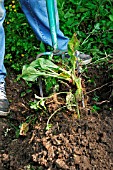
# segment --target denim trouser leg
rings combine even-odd
[[[20,3],[23,11],[26,16],[26,17],[34,32],[37,38],[38,39],[51,46],[52,46],[51,36],[49,28],[48,16],[47,11],[46,4],[46,0],[20,0]],[[67,45],[69,40],[66,36],[65,38],[64,34],[60,31],[59,26],[59,21],[57,7],[56,0],[54,0],[55,2],[56,23],[57,27],[58,46],[58,49],[61,50],[67,50]]]
[[[46,4],[46,0],[20,0],[20,3],[24,13],[25,14],[27,19],[33,30],[37,38],[38,39],[51,46],[52,46],[51,36],[49,28],[48,16],[47,13]],[[3,82],[5,77],[6,77],[6,70],[4,66],[5,45],[5,35],[3,26],[3,22],[5,18],[6,13],[5,11],[4,4],[4,0],[0,0],[0,82]],[[56,0],[53,1],[55,1],[56,19],[57,30],[58,44],[58,49],[61,50],[66,50],[69,39],[66,37],[64,35],[60,30],[59,27],[59,21],[57,7]]]
[[[6,70],[4,66],[4,61],[5,47],[5,35],[3,26],[3,22],[5,18],[5,11],[4,4],[4,0],[0,0],[0,82],[4,82],[4,79],[6,75]]]

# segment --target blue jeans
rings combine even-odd
[[[20,0],[21,7],[28,21],[36,36],[38,40],[42,41],[47,44],[51,46],[52,46],[51,36],[49,26],[47,11],[46,6],[46,0]],[[4,66],[5,44],[5,35],[4,31],[3,24],[5,18],[6,12],[4,6],[4,0],[0,0],[0,82],[4,82],[4,78],[6,77],[6,70]],[[61,31],[59,27],[59,22],[57,6],[56,0],[53,1],[55,1],[56,23],[57,29],[58,45],[58,49],[61,50],[67,50],[67,46],[69,39],[66,37],[64,35]]]

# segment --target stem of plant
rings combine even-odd
[[[64,106],[60,108],[55,111],[48,119],[46,127],[47,128],[49,124],[50,119],[59,111],[63,109],[64,108],[66,108],[66,106]]]

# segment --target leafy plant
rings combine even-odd
[[[75,51],[77,50],[79,46],[79,42],[76,36],[76,34],[75,33],[69,43],[68,52],[70,56],[67,68],[66,63],[64,66],[64,61],[60,64],[62,65],[58,65],[48,59],[43,58],[39,58],[32,62],[28,65],[24,65],[22,71],[22,78],[27,81],[36,82],[37,80],[37,78],[44,77],[44,79],[52,78],[57,81],[58,80],[67,81],[67,85],[69,83],[71,83],[76,86],[76,91],[74,92],[73,93],[71,89],[67,95],[66,100],[66,102],[67,108],[71,110],[72,112],[72,107],[76,108],[78,113],[79,113],[78,105],[77,103],[81,101],[82,101],[82,93],[81,78],[77,76],[76,69],[76,65],[77,59],[75,55]],[[45,108],[44,104],[44,100],[46,99],[38,97],[40,100],[39,101],[35,103],[35,105],[32,104],[32,108],[42,109],[39,107],[42,106],[42,101]]]
[[[112,40],[113,32],[113,0],[100,0],[102,1],[94,0],[90,1],[82,0],[83,1],[75,0],[71,0],[67,1],[63,0],[57,0],[58,6],[60,23],[60,27],[64,34],[70,38],[71,38],[75,31],[80,42],[79,50],[85,52],[93,57],[93,61],[92,65],[103,65],[104,68],[104,63],[108,64],[109,78],[113,78],[112,72],[113,70],[113,64],[112,60],[113,56],[113,38]],[[23,64],[28,64],[35,59],[36,55],[40,53],[45,51],[45,46],[41,41],[41,43],[37,40],[28,23],[22,11],[18,0],[13,1],[7,0],[5,3],[5,7],[7,11],[6,19],[5,20],[4,25],[6,36],[6,47],[5,64],[8,68],[9,66],[17,71],[21,71]],[[83,97],[80,95],[82,94],[81,79],[80,77],[76,77],[75,66],[73,61],[77,59],[73,57],[73,51],[70,58],[66,64],[63,65],[63,60],[59,70],[51,68],[48,70],[50,77],[47,76],[47,71],[44,77],[46,88],[47,93],[52,92],[52,86],[56,86],[58,82],[56,81],[60,78],[64,82],[68,84],[71,82],[77,86],[76,93],[79,97],[76,98],[76,101]],[[89,78],[91,82],[95,84],[95,80]],[[67,96],[73,96],[72,90]],[[34,76],[36,71],[37,73],[37,68],[34,68]],[[72,102],[70,101],[69,107],[71,108]],[[55,74],[54,79],[50,74],[54,74]],[[45,74],[45,69],[43,69],[43,73]],[[27,91],[21,95],[24,96]],[[25,66],[26,70],[29,66]],[[43,68],[39,68],[38,72]],[[54,62],[57,62],[56,58]],[[61,77],[57,78],[57,75]],[[40,77],[41,75],[36,76]]]

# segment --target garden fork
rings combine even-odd
[[[48,15],[49,24],[51,36],[53,51],[45,52],[39,54],[39,56],[38,54],[36,58],[38,58],[45,55],[47,56],[51,56],[51,58],[55,55],[61,55],[63,60],[65,53],[65,51],[62,51],[58,50],[58,45],[57,34],[56,23],[55,8],[54,4],[54,0],[46,0],[47,11]],[[41,76],[39,79],[39,84],[40,94],[43,98],[42,82]]]
[[[36,58],[38,58],[45,55],[47,56],[51,56],[51,59],[54,55],[58,55],[62,56],[62,58],[63,60],[65,56],[65,52],[67,51],[62,51],[58,50],[58,46],[57,33],[56,24],[56,20],[55,9],[54,0],[46,0],[47,11],[48,15],[49,24],[51,36],[53,51],[45,52],[39,54],[39,56],[38,54]],[[39,77],[39,84],[40,94],[43,98],[42,82],[42,79],[43,78]],[[78,70],[77,68],[78,71],[79,69],[79,64],[77,64],[78,59],[76,62]]]
[[[38,58],[41,56],[46,55],[50,56],[57,55],[62,55],[60,56],[64,57],[65,51],[62,51],[58,50],[58,43],[57,36],[56,21],[55,8],[54,4],[54,0],[46,0],[47,11],[48,15],[49,24],[51,36],[53,51],[40,53],[41,54],[37,55],[37,59]]]

